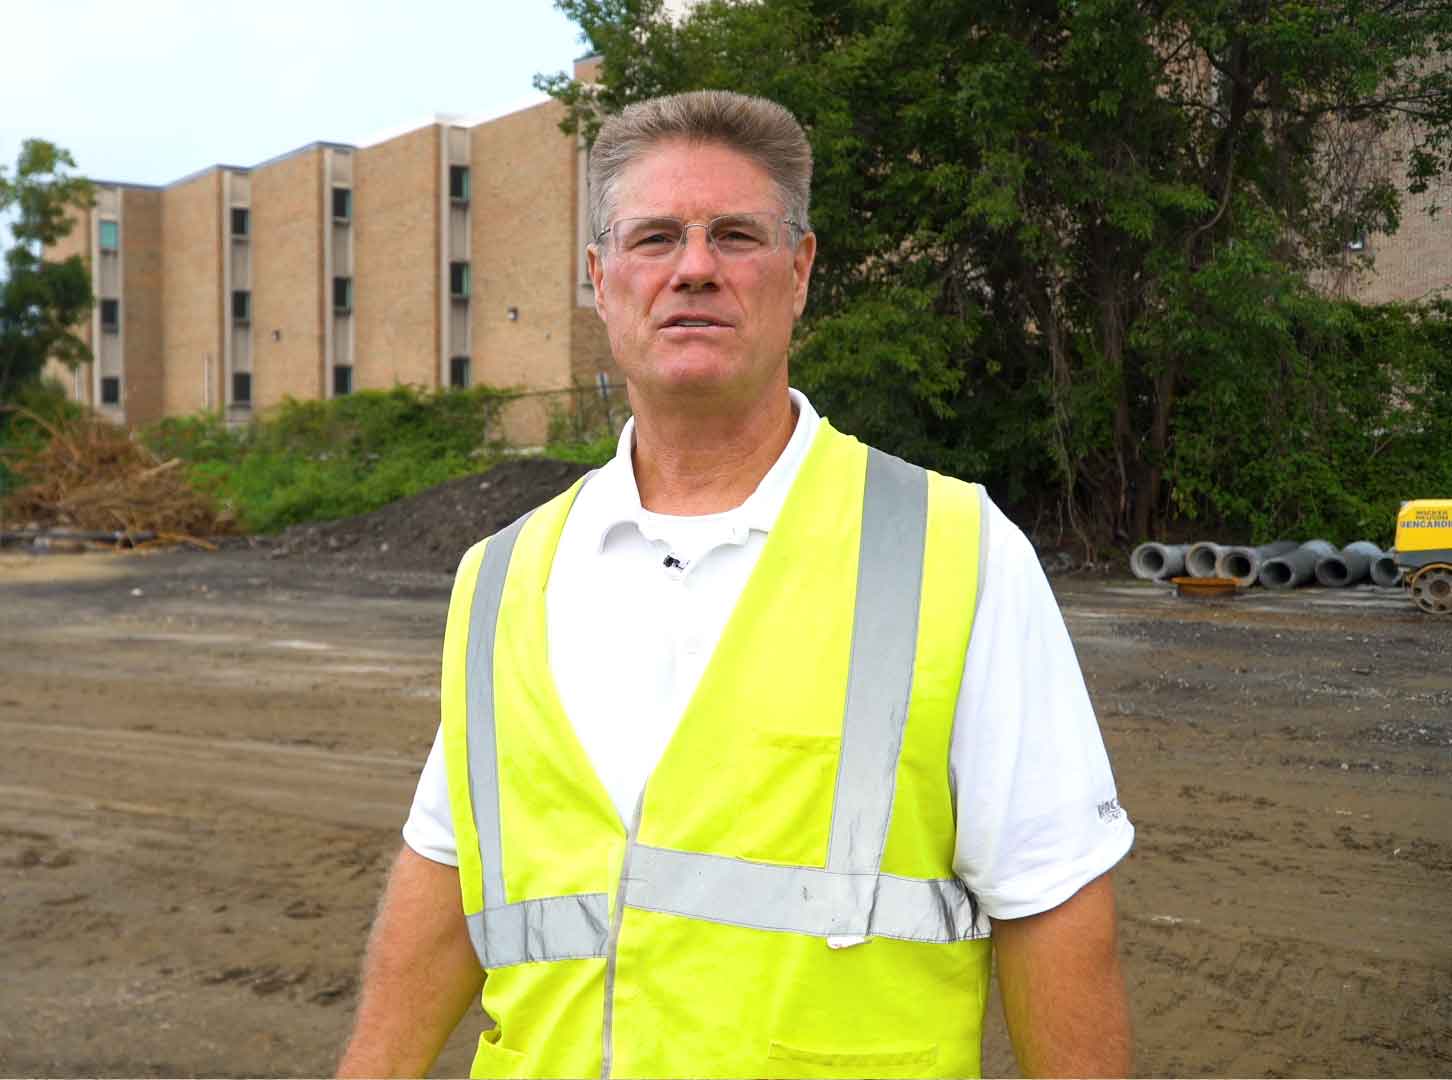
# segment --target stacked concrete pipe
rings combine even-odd
[[[1239,586],[1248,587],[1255,584],[1265,561],[1296,550],[1300,545],[1297,541],[1284,540],[1256,547],[1236,546],[1225,548],[1217,561],[1216,572],[1217,577],[1234,579]]]
[[[1394,587],[1402,583],[1402,570],[1397,565],[1395,559],[1395,550],[1384,552],[1372,560],[1369,569],[1370,578],[1375,585],[1383,587]]]
[[[1322,585],[1328,587],[1348,587],[1368,578],[1371,564],[1384,554],[1378,546],[1368,541],[1356,541],[1345,546],[1340,553],[1318,560],[1314,569],[1316,580]]]
[[[1260,570],[1259,581],[1265,588],[1286,589],[1297,587],[1313,579],[1317,561],[1339,554],[1338,549],[1328,541],[1315,539],[1304,543],[1294,551],[1266,560]]]
[[[1153,542],[1146,542],[1136,547],[1131,556],[1131,570],[1137,577],[1147,580],[1162,581],[1184,573],[1186,547],[1182,545],[1166,545]]]
[[[1217,576],[1217,563],[1227,549],[1215,543],[1206,541],[1193,544],[1188,550],[1185,557],[1185,568],[1189,575],[1196,578],[1212,578]]]

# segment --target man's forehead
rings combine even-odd
[[[721,143],[672,140],[647,148],[621,172],[614,199],[616,216],[667,214],[679,216],[777,209],[779,198],[768,171],[751,156]]]

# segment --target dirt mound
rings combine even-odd
[[[466,549],[569,487],[589,467],[544,458],[518,458],[501,463],[486,472],[454,479],[418,494],[394,502],[368,514],[321,524],[294,526],[275,539],[273,557],[338,555],[360,564],[382,569],[452,573]]]

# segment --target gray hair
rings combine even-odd
[[[771,100],[731,92],[706,90],[659,97],[632,104],[605,121],[591,149],[589,163],[589,226],[592,242],[606,228],[614,208],[617,186],[623,172],[646,152],[661,143],[673,140],[719,144],[753,158],[766,170],[776,188],[787,217],[808,232],[812,154],[802,127],[788,110]]]

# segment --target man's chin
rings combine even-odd
[[[703,392],[724,390],[743,382],[741,370],[727,363],[718,355],[708,356],[676,356],[660,364],[653,373],[653,382],[665,392]]]

